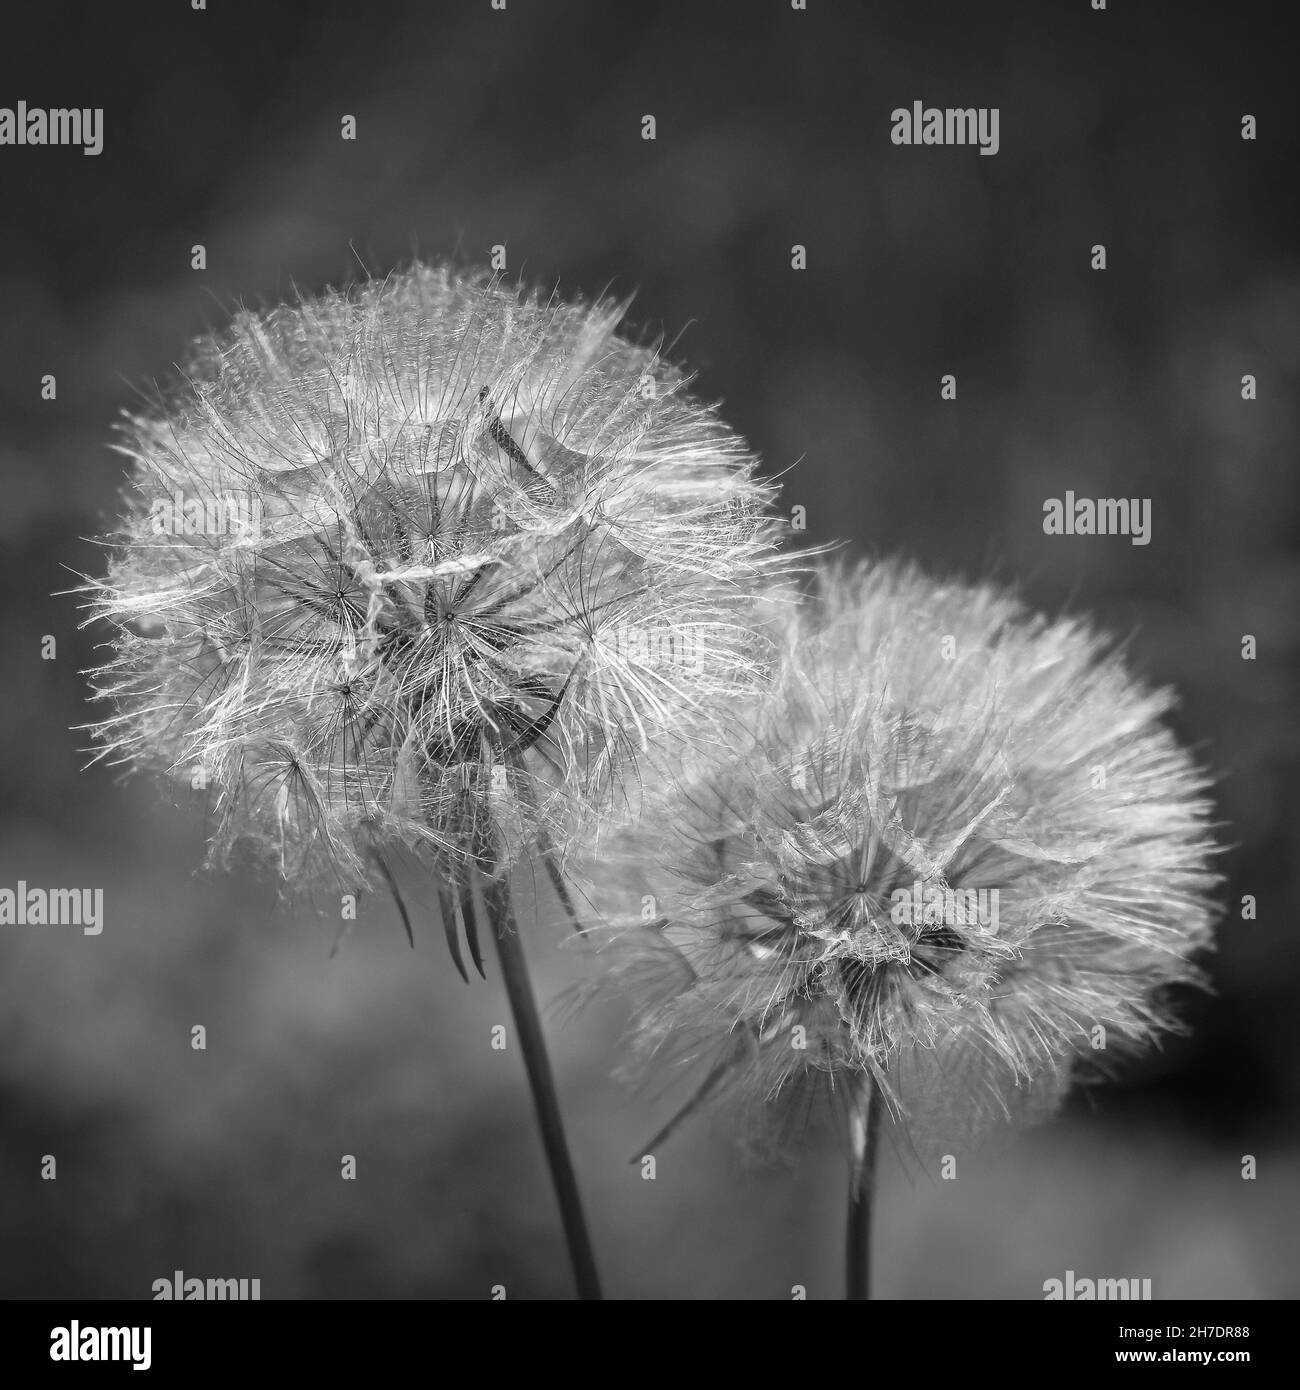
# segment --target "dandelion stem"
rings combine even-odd
[[[579,935],[585,935],[587,930],[578,912],[559,860],[555,845],[538,816],[538,826],[535,832],[539,856],[544,864],[559,902]],[[514,775],[514,784],[522,801],[536,817],[538,802],[535,790],[529,777],[521,753],[513,749],[508,756]]]
[[[871,1215],[881,1103],[879,1087],[868,1077],[862,1082],[850,1112],[850,1175],[846,1232],[846,1301],[864,1301],[870,1299],[870,1267]]]
[[[601,1300],[601,1288],[569,1152],[541,1024],[505,877],[484,884],[483,892],[505,984],[533,1098],[538,1123],[557,1200],[579,1297],[585,1300]]]

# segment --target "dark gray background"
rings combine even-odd
[[[1212,999],[1187,1002],[1195,1035],[1070,1106],[1059,1122],[939,1183],[885,1158],[877,1263],[882,1296],[1032,1297],[1063,1273],[1152,1277],[1157,1297],[1295,1295],[1300,968],[1295,947],[1297,562],[1295,108],[1285,6],[916,3],[605,4],[531,1],[283,6],[215,0],[207,14],[172,4],[33,4],[6,14],[0,104],[104,106],[105,152],[0,148],[1,881],[103,886],[108,926],[97,940],[54,929],[0,928],[0,1294],[142,1296],[169,1272],[261,1278],[264,1297],[541,1295],[567,1295],[569,1281],[517,1058],[489,1051],[488,1028],[507,1016],[496,980],[464,987],[431,929],[412,958],[392,911],[375,903],[336,960],[328,929],[278,910],[256,884],[193,878],[204,831],[197,809],[81,766],[82,679],[97,639],[58,591],[103,563],[92,544],[121,482],[110,427],[137,387],[166,376],[188,337],[251,305],[425,254],[480,264],[506,241],[511,272],[559,290],[636,292],[633,320],[668,337],[775,472],[790,469],[786,502],[806,506],[811,540],[845,537],[856,554],[909,551],[938,570],[1016,581],[1035,604],[1089,611],[1132,639],[1135,664],[1183,693],[1178,727],[1219,775],[1229,904],[1256,893],[1260,920],[1225,924]],[[558,1032],[556,1061],[604,1271],[617,1296],[837,1296],[844,1166],[824,1143],[782,1169],[744,1170],[720,1127],[698,1124],[665,1148],[654,1184],[623,1162],[668,1113],[604,1079],[621,1013],[611,1004]],[[889,110],[913,102],[1001,108],[1001,153],[891,146]],[[1042,536],[1042,500],[1064,493],[1152,497],[1153,543]],[[557,994],[583,967],[544,919],[528,938],[544,995]],[[339,1181],[340,1154],[358,1155],[360,1181]],[[942,373],[958,374],[959,400],[939,401]],[[39,401],[42,373],[58,374],[58,401]],[[1258,375],[1260,400],[1240,401],[1242,373]],[[58,1156],[58,1181],[37,1180],[43,1153]],[[1259,661],[1239,660],[1241,634],[1258,636]],[[208,1052],[189,1050],[191,1024],[208,1026]],[[1088,269],[1094,241],[1109,248],[1105,274]],[[1259,141],[1240,141],[1242,113],[1259,118]],[[1258,1155],[1259,1180],[1240,1180],[1241,1154]],[[339,140],[342,113],[359,119],[357,143]],[[192,243],[207,245],[208,271],[189,270]],[[793,242],[808,246],[808,271],[790,271]],[[639,139],[644,112],[657,115],[658,142]],[[57,661],[38,659],[45,633],[58,637]]]

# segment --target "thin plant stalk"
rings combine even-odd
[[[850,1110],[850,1173],[846,1227],[846,1301],[869,1301],[871,1284],[871,1221],[881,1110],[880,1089],[868,1078],[862,1081]]]
[[[586,935],[587,929],[578,912],[563,871],[560,866],[555,846],[544,826],[539,824],[536,832],[539,855],[543,862],[558,900],[578,935]],[[514,786],[527,809],[535,814],[538,810],[538,802],[521,755],[516,751],[511,756],[510,763],[515,773]]]
[[[579,1296],[583,1300],[601,1300],[602,1292],[566,1138],[540,1019],[506,879],[502,877],[482,884],[484,899],[534,1103],[537,1118]],[[473,912],[472,903],[464,910]]]

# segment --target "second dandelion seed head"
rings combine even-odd
[[[1099,1030],[1114,1045],[1147,1043],[1172,1025],[1164,987],[1199,979],[1193,957],[1208,940],[1213,882],[1205,779],[1162,722],[1171,699],[1136,682],[1103,640],[1075,621],[1047,622],[993,587],[938,584],[907,564],[825,572],[817,602],[793,620],[779,677],[767,696],[751,705],[746,743],[684,770],[677,789],[640,828],[656,845],[630,841],[612,876],[636,877],[642,905],[611,932],[611,961],[628,982],[634,1003],[633,1039],[642,1056],[700,1066],[710,1088],[786,1113],[813,1093],[870,1080],[905,1114],[926,1109],[938,1088],[972,1121],[1021,1109],[1027,1095],[1056,1097]]]

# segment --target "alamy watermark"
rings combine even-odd
[[[84,1326],[74,1319],[69,1325],[56,1326],[51,1331],[50,1359],[54,1361],[131,1361],[133,1370],[148,1370],[151,1365],[151,1327],[110,1327]]]
[[[0,107],[0,145],[33,146],[82,146],[84,156],[98,156],[103,150],[103,108],[48,108],[30,107],[21,100],[15,107]]]
[[[186,1277],[182,1270],[176,1270],[171,1277],[161,1277],[152,1282],[153,1301],[260,1301],[260,1278],[201,1278],[196,1276]]]
[[[895,889],[891,895],[890,918],[895,925],[964,927],[982,929],[990,933],[997,933],[999,890],[995,888],[955,889],[942,885],[917,881],[910,887]]]
[[[697,673],[703,669],[703,648],[699,632],[692,623],[677,624],[665,623],[633,624],[620,623],[613,625],[602,635],[618,658],[643,666],[654,667],[673,666]]]
[[[187,497],[178,489],[169,497],[156,498],[151,501],[149,513],[150,530],[156,535],[190,535],[229,536],[254,541],[260,537],[262,522],[262,500],[252,495],[238,493],[214,494],[203,497]]]
[[[19,880],[16,889],[0,888],[0,925],[29,925],[80,926],[84,935],[99,935],[103,928],[103,889],[29,888],[25,880]]]
[[[1064,1278],[1050,1278],[1043,1283],[1044,1301],[1138,1301],[1152,1299],[1152,1282],[1150,1278],[1095,1278],[1077,1276],[1073,1270],[1067,1270]]]
[[[1151,498],[1076,498],[1074,491],[1066,491],[1064,498],[1048,498],[1043,505],[1043,532],[1049,535],[1128,535],[1133,545],[1147,545],[1151,537]]]
[[[891,112],[891,141],[896,145],[978,145],[982,156],[996,155],[1000,147],[1000,108],[945,108],[925,107],[918,99],[910,108],[897,108]]]

